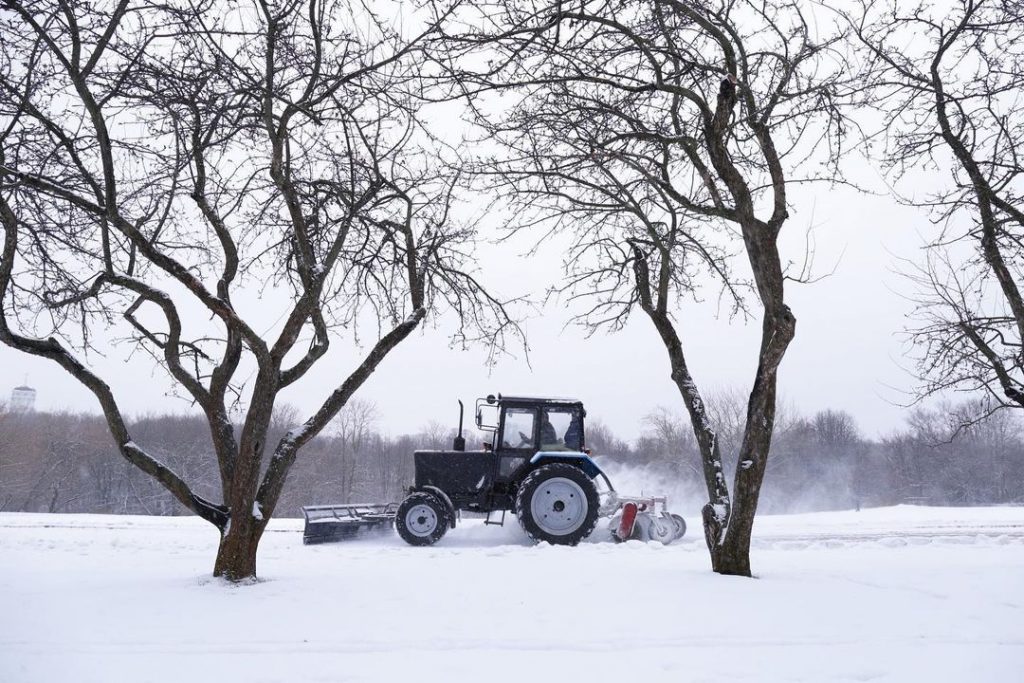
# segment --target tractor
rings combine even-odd
[[[585,445],[585,408],[579,400],[496,395],[476,400],[475,426],[487,435],[481,451],[466,451],[463,430],[464,406],[460,400],[459,429],[451,450],[414,452],[415,481],[399,504],[309,506],[302,509],[306,519],[304,542],[312,543],[350,538],[361,530],[393,524],[401,538],[413,546],[433,545],[458,523],[461,512],[485,514],[484,524],[503,525],[508,512],[513,512],[527,535],[535,541],[574,546],[592,533],[600,517],[611,517],[609,526],[613,540],[657,540],[667,544],[683,536],[686,526],[682,517],[668,513],[665,497],[619,497],[607,476],[594,461]]]

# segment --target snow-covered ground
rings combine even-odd
[[[469,521],[431,548],[409,548],[393,535],[340,544],[302,546],[300,520],[275,520],[261,545],[259,584],[234,588],[208,578],[217,538],[212,528],[196,519],[17,514],[0,514],[0,678],[1,682],[236,681],[568,681],[587,683],[610,681],[993,681],[1024,681],[1024,508],[945,509],[903,507],[759,518],[753,559],[757,580],[713,576],[697,528],[679,545],[591,542],[572,548],[529,545],[514,520],[501,529]]]

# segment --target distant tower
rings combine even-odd
[[[33,411],[36,397],[36,391],[26,383],[13,389],[11,396],[11,408],[12,412],[25,413]]]

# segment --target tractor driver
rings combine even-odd
[[[548,451],[569,451],[580,450],[582,438],[582,427],[579,415],[574,411],[562,409],[555,410],[543,410],[541,426],[541,450]],[[560,437],[558,430],[565,428],[564,437]],[[552,416],[559,426],[557,430],[552,423]]]
[[[550,420],[549,411],[545,410],[542,413],[542,421],[540,434],[541,450],[562,450],[564,446],[559,439],[556,431]]]
[[[567,448],[573,451],[580,451],[583,447],[582,426],[579,412],[573,411],[569,425],[564,436],[564,441]]]

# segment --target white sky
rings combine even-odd
[[[934,230],[923,214],[899,206],[890,197],[864,196],[847,189],[802,186],[794,191],[792,217],[783,232],[784,255],[800,263],[807,226],[813,225],[817,271],[827,273],[838,260],[836,274],[812,285],[791,285],[786,296],[798,319],[798,330],[781,369],[781,396],[801,413],[830,408],[850,411],[867,436],[876,436],[900,425],[905,412],[898,404],[913,384],[901,336],[911,304],[897,293],[909,288],[896,271],[896,257],[919,258],[923,236]],[[679,396],[669,377],[668,359],[651,324],[638,312],[625,330],[615,335],[599,334],[587,340],[580,328],[563,328],[571,313],[562,306],[553,303],[525,322],[530,344],[530,366],[522,356],[502,359],[492,370],[484,366],[485,349],[450,350],[444,328],[418,331],[386,360],[357,396],[377,404],[380,428],[393,434],[414,431],[432,421],[455,426],[458,397],[470,405],[476,397],[496,392],[580,397],[587,405],[589,417],[603,421],[622,437],[633,439],[641,433],[643,416],[659,405],[683,414]],[[713,301],[702,305],[689,304],[678,316],[679,328],[696,380],[706,394],[724,388],[748,389],[753,375],[760,321],[716,319]],[[127,414],[193,410],[186,401],[167,395],[170,384],[142,353],[128,362],[118,347],[105,358],[92,357],[92,363],[108,379]],[[98,411],[94,398],[54,364],[0,347],[3,396],[25,379],[38,391],[37,408],[48,410]],[[483,281],[495,291],[508,295],[532,291],[537,297],[561,275],[560,253],[521,258],[515,249],[485,247],[490,260],[481,264]],[[311,412],[357,361],[356,349],[345,340],[335,340],[332,352],[313,373],[283,396],[304,414]]]
[[[923,241],[936,232],[924,213],[902,207],[890,196],[861,195],[849,189],[804,185],[791,189],[791,217],[782,233],[783,258],[802,262],[806,231],[813,226],[817,273],[829,272],[838,261],[835,275],[812,285],[790,285],[786,296],[798,319],[797,333],[781,369],[781,398],[805,415],[826,408],[850,411],[866,436],[874,437],[900,426],[907,411],[901,407],[914,383],[903,337],[912,303],[898,295],[910,286],[896,271],[899,259],[920,260]],[[415,431],[432,421],[455,426],[458,397],[470,405],[477,396],[495,393],[573,396],[584,400],[591,419],[600,419],[622,437],[633,439],[642,431],[642,418],[659,405],[683,415],[682,403],[670,377],[666,354],[650,322],[638,311],[625,330],[614,335],[598,334],[587,340],[579,328],[563,328],[573,312],[553,303],[525,322],[530,348],[530,366],[520,352],[517,358],[502,358],[495,368],[485,368],[486,349],[449,349],[445,327],[421,329],[389,356],[357,395],[377,405],[378,427],[393,434]],[[751,321],[716,319],[714,301],[680,310],[677,322],[695,379],[706,396],[724,388],[747,390],[752,380],[760,329],[760,308],[751,301]],[[166,374],[141,353],[128,361],[128,348],[115,344],[105,358],[91,357],[89,363],[112,385],[124,411],[132,415],[161,411],[187,412],[195,408],[170,394]],[[0,346],[0,400],[8,397],[11,389],[25,381],[37,389],[37,408],[45,410],[99,411],[94,397],[54,364]],[[545,251],[527,259],[518,255],[528,244],[522,241],[518,249],[487,247],[480,279],[494,292],[508,296],[529,293],[538,298],[561,277],[561,254]],[[312,412],[355,366],[363,352],[344,339],[334,339],[331,352],[316,369],[282,396],[305,416]],[[875,169],[860,161],[854,179],[883,190]],[[279,312],[268,312],[254,323],[257,328],[272,326]],[[496,217],[480,227],[483,235],[497,235]],[[363,337],[372,344],[373,330],[364,330]],[[451,126],[458,127],[457,116],[446,116]]]

